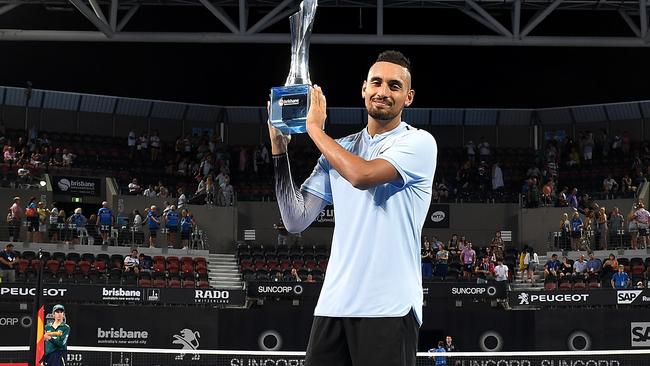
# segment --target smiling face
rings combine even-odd
[[[381,61],[374,64],[370,69],[366,81],[363,82],[362,93],[369,116],[376,121],[381,122],[390,122],[400,117],[403,108],[410,105],[413,101],[414,91],[410,89],[411,83],[411,79],[409,71],[405,67],[389,62]]]

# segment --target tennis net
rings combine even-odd
[[[66,366],[179,366],[185,365],[202,366],[305,366],[304,352],[249,351],[193,350],[102,347],[69,347],[65,362]],[[643,366],[650,365],[650,349],[642,350],[565,351],[494,352],[466,352],[434,353],[422,352],[418,353],[417,366],[428,366],[432,365],[445,366]],[[0,366],[7,364],[19,364],[27,361],[29,354],[28,347],[0,347]]]

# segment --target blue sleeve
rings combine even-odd
[[[328,162],[322,154],[311,174],[302,185],[301,189],[314,195],[330,203],[333,203],[329,172],[330,166]]]
[[[435,140],[432,135],[425,131],[420,130],[416,130],[397,139],[394,144],[384,151],[377,157],[387,161],[392,164],[397,171],[401,178],[400,182],[393,183],[398,187],[413,186],[420,186],[423,188],[431,188],[436,167],[437,153],[437,145]]]

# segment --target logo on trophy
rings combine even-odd
[[[277,128],[284,134],[306,133],[306,119],[310,103],[310,81],[308,64],[309,54],[309,46],[315,13],[317,6],[317,0],[303,0],[300,5],[300,10],[290,17],[291,37],[291,59],[290,70],[284,86],[271,88],[269,115],[269,119],[273,127]]]

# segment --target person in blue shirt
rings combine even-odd
[[[181,220],[180,224],[181,230],[181,242],[183,249],[187,249],[188,247],[190,237],[192,229],[196,224],[192,216],[186,208],[181,211]]]
[[[580,217],[580,214],[576,211],[573,216],[570,222],[571,236],[572,240],[571,241],[572,250],[579,250],[580,244],[581,235],[581,231],[583,226],[583,222]]]
[[[35,234],[39,231],[39,218],[37,209],[38,209],[35,197],[31,197],[28,204],[25,209],[25,214],[28,225],[27,238],[27,242],[33,242]]]
[[[160,226],[160,221],[157,214],[157,207],[153,204],[147,214],[147,218],[150,234],[149,241],[149,245],[152,249],[156,247],[156,242],[157,232]]]
[[[179,214],[175,205],[171,205],[170,210],[167,211],[165,216],[166,220],[166,225],[165,225],[168,230],[167,235],[167,241],[168,247],[174,247],[176,242],[176,233],[178,232],[179,220]]]
[[[112,211],[108,207],[108,202],[104,201],[101,208],[98,210],[97,217],[96,225],[98,225],[100,230],[99,229],[102,239],[102,244],[108,244],[108,236],[111,230],[114,223],[114,219]]]
[[[336,218],[328,269],[316,307],[304,364],[319,366],[362,364],[392,366],[412,366],[416,365],[417,337],[422,318],[423,298],[420,247],[421,232],[430,204],[437,157],[437,143],[429,132],[414,127],[402,120],[402,110],[412,104],[415,92],[411,87],[410,61],[399,51],[385,51],[380,54],[369,70],[360,90],[367,112],[367,126],[357,133],[335,140],[324,129],[327,116],[326,100],[322,90],[316,85],[310,88],[311,101],[306,121],[307,135],[321,153],[310,176],[299,189],[292,180],[287,151],[289,138],[269,124],[275,174],[275,189],[282,220],[289,233],[300,233],[310,225],[327,204],[333,204]]]
[[[630,280],[630,279],[629,275],[625,272],[624,271],[624,266],[619,264],[618,271],[612,275],[611,282],[611,284],[612,288],[619,289],[624,289],[628,288]]]
[[[440,366],[446,366],[447,364],[447,357],[441,356],[432,356],[432,357],[435,361],[435,365]],[[446,352],[446,350],[444,346],[444,341],[439,341],[437,347],[438,348],[429,349],[428,352],[431,353],[441,353]]]
[[[76,234],[74,238],[75,243],[78,239],[80,231],[84,230],[87,223],[87,218],[83,215],[82,210],[81,208],[76,208],[73,215],[71,215],[68,219],[68,223],[71,224],[76,232]]]

